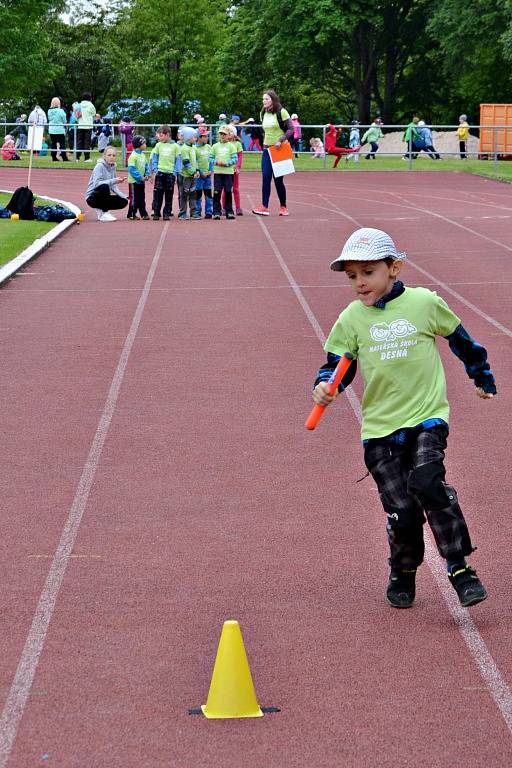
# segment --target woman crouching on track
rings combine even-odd
[[[267,90],[263,95],[263,108],[260,114],[260,120],[264,133],[264,142],[261,167],[262,173],[262,204],[253,209],[254,214],[265,216],[269,216],[269,205],[272,177],[274,181],[280,204],[279,216],[288,216],[286,204],[286,189],[282,177],[274,177],[270,154],[267,149],[273,145],[279,148],[283,142],[292,138],[294,133],[294,126],[286,109],[283,108],[277,95],[273,90]]]
[[[128,197],[119,189],[118,184],[124,182],[124,178],[117,177],[116,158],[116,149],[112,147],[107,147],[102,158],[98,160],[89,180],[85,196],[88,205],[96,210],[98,220],[104,222],[115,221],[116,217],[109,213],[110,210],[118,210],[128,206]]]

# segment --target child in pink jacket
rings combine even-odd
[[[4,160],[21,160],[20,155],[16,152],[15,145],[15,141],[12,135],[8,134],[5,137],[4,142],[1,148],[2,158]]]

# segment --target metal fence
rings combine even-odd
[[[478,149],[467,147],[466,155],[473,159],[490,160],[497,164],[500,159],[512,159],[512,125],[470,125],[472,144],[478,139]],[[300,142],[296,149],[297,154],[304,157],[314,155],[309,146],[311,138],[320,138],[324,147],[328,124],[302,124]],[[431,131],[435,133],[449,134],[453,149],[434,150],[442,157],[461,157],[456,132],[459,124],[428,125]],[[425,148],[416,149],[412,141],[408,144],[400,141],[399,148],[389,152],[379,147],[378,156],[389,157],[402,157],[408,161],[408,167],[412,169],[414,160]],[[123,163],[126,164],[127,152],[124,133],[119,132],[119,125],[109,124],[110,129],[109,144],[120,147]],[[149,148],[156,143],[155,132],[160,123],[133,123],[134,132],[145,136]],[[77,153],[77,131],[82,130],[78,124],[66,124],[66,151],[74,157]],[[31,152],[28,146],[19,146],[19,135],[20,123],[0,122],[4,135],[11,134],[17,138],[17,152],[22,153]],[[256,123],[238,125],[244,152],[249,152],[250,132],[252,128],[262,128]],[[402,124],[379,125],[385,136],[394,135],[400,140],[408,125]],[[347,148],[351,125],[336,125],[340,130],[339,145]],[[209,131],[210,140],[216,139],[219,124],[205,123]],[[326,151],[319,159],[318,168],[327,168],[328,154]],[[169,124],[174,138],[182,123]],[[360,137],[364,135],[370,125],[359,125]],[[358,155],[365,156],[370,152],[366,143]],[[94,142],[95,129],[91,128],[91,136]],[[261,150],[250,149],[255,154]],[[84,154],[90,150],[79,150]],[[45,152],[50,153],[50,146]],[[49,126],[45,125],[46,133]]]

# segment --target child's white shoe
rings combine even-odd
[[[108,212],[104,212],[100,218],[99,220],[103,222],[108,222],[115,221],[117,220],[115,216]]]

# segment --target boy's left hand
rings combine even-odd
[[[494,394],[485,392],[482,388],[476,388],[476,392],[478,397],[485,399],[489,399],[494,397]]]

